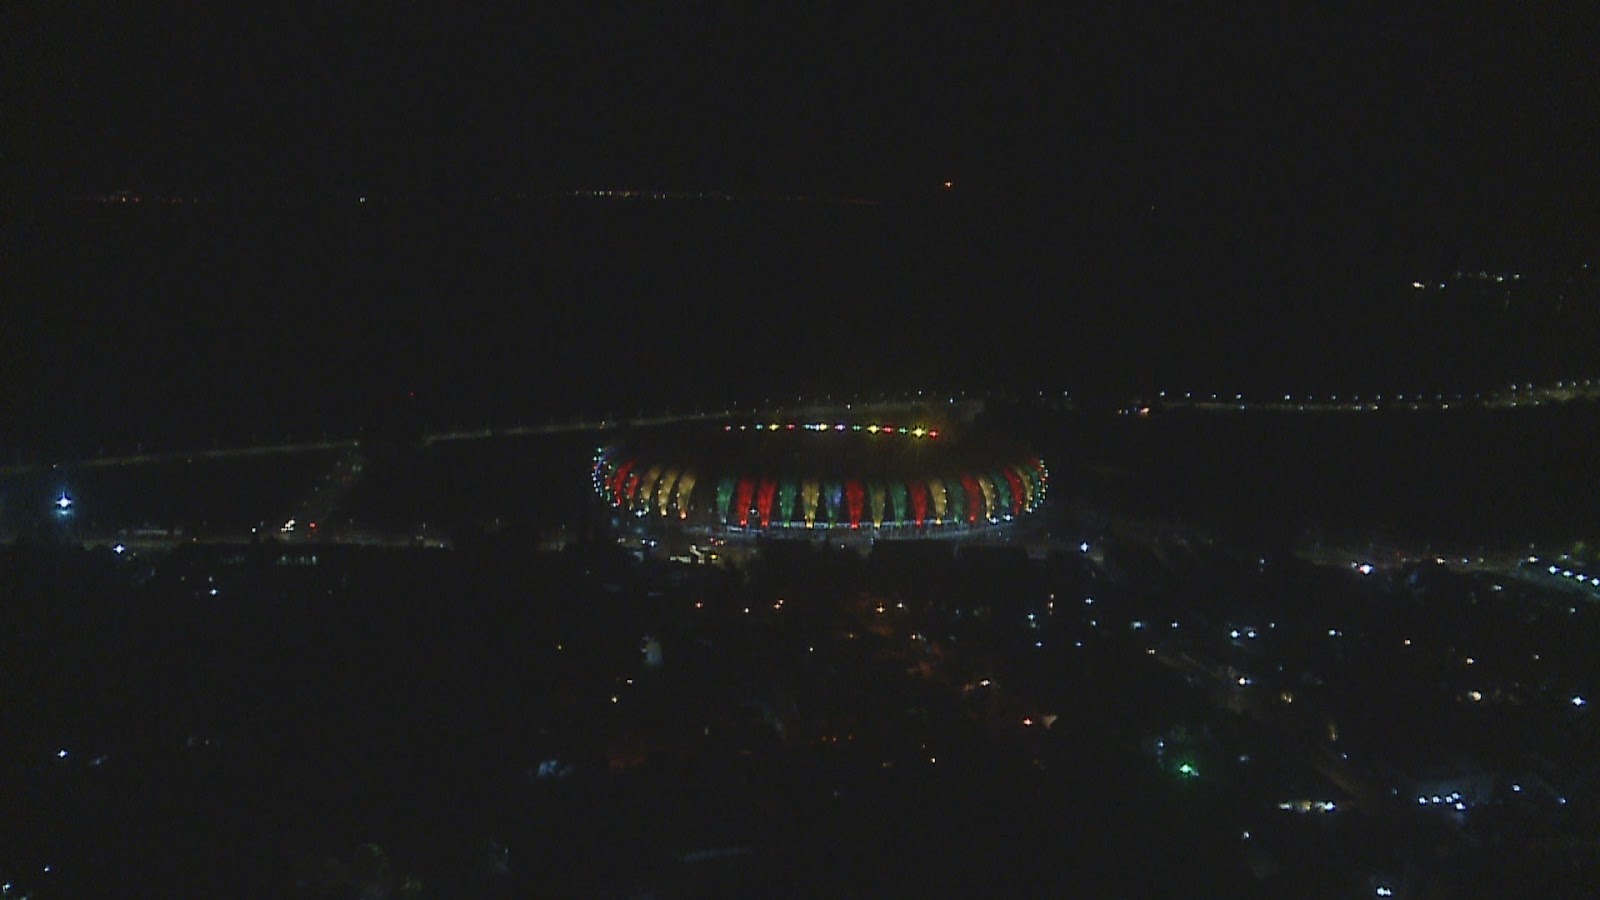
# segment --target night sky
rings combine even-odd
[[[492,190],[596,184],[896,195],[953,178],[969,189],[1134,206],[1154,202],[1282,221],[1394,214],[1412,223],[1445,212],[1484,224],[1560,215],[1593,223],[1600,96],[1591,45],[1596,16],[1537,11],[1361,16],[1290,4],[1250,13],[1106,9],[1002,14],[838,11],[788,14],[742,5],[609,6],[604,12],[535,14],[520,4],[263,4],[255,13],[130,4],[10,3],[4,43],[11,112],[5,163],[10,186],[97,190],[130,185],[214,192],[305,185],[335,189]]]
[[[1567,267],[1591,256],[1600,225],[1600,75],[1594,61],[1597,10],[1353,14],[1321,5],[1267,4],[1252,12],[1105,7],[950,13],[907,8],[774,10],[762,4],[585,5],[555,12],[512,3],[264,4],[220,10],[210,5],[18,2],[0,12],[0,82],[8,128],[0,129],[0,195],[9,199],[8,255],[20,264],[4,340],[28,411],[81,400],[107,371],[153,374],[159,367],[126,346],[126,328],[73,345],[59,332],[156,295],[196,343],[218,347],[216,359],[269,359],[278,347],[255,339],[215,278],[189,272],[195,248],[172,240],[126,254],[152,270],[140,290],[94,266],[103,236],[62,227],[37,212],[120,189],[204,198],[226,209],[283,203],[306,205],[283,229],[315,232],[357,197],[485,205],[435,234],[477,234],[502,214],[493,199],[585,188],[727,191],[742,197],[868,198],[890,207],[852,250],[813,253],[817,268],[858,274],[847,289],[755,263],[713,297],[666,281],[709,328],[768,299],[838,297],[863,330],[898,324],[912,301],[947,329],[992,308],[1067,335],[1107,334],[1103,357],[1124,359],[1136,349],[1118,334],[1170,319],[1144,352],[1187,362],[1136,366],[1147,379],[1326,328],[1356,302],[1382,313],[1381,288],[1454,267]],[[362,265],[404,287],[381,298],[386,313],[435,301],[405,287],[483,262],[463,239],[438,253],[371,249]],[[251,251],[245,235],[218,231],[215,270],[301,272],[281,287],[304,294],[325,274],[302,244]],[[475,271],[472,301],[501,308],[522,274],[510,249]],[[107,362],[81,385],[40,382],[27,369],[90,350]],[[356,316],[319,353],[370,339],[379,295],[365,292]],[[608,226],[587,225],[608,243],[596,266],[654,266]],[[631,339],[610,320],[568,322],[574,342]],[[1291,309],[1278,330],[1225,345],[1194,334],[1225,335]],[[488,369],[508,371],[550,348],[538,345],[488,355]],[[780,236],[728,252],[731,257],[777,259]],[[400,363],[372,360],[386,391],[403,389]],[[1023,367],[997,375],[1060,382],[1046,366]],[[744,222],[721,227],[739,239],[780,231]],[[819,390],[794,370],[771,389]],[[490,314],[457,330],[522,324]],[[704,246],[689,254],[703,270],[721,269]],[[1075,285],[1099,304],[1054,299]],[[321,371],[319,384],[336,392],[348,380]],[[765,309],[781,325],[795,317],[774,301]],[[642,274],[616,291],[655,289]],[[949,367],[909,374],[949,380]],[[569,289],[579,276],[539,282]]]

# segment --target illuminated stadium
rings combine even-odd
[[[1048,474],[1042,460],[1025,448],[958,429],[868,421],[771,421],[648,430],[629,436],[595,453],[593,488],[613,508],[640,519],[716,533],[791,536],[820,532],[851,532],[882,538],[953,537],[992,529],[1018,519],[1038,508],[1045,498]]]

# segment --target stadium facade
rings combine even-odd
[[[715,533],[794,536],[818,532],[851,532],[891,538],[943,537],[985,531],[1023,517],[1043,504],[1049,477],[1042,459],[1024,448],[971,433],[918,425],[839,421],[767,422],[644,431],[597,450],[593,463],[593,488],[612,508],[636,518]]]

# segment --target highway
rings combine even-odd
[[[359,438],[284,443],[204,450],[177,450],[75,459],[51,463],[37,462],[0,467],[0,477],[23,475],[58,468],[107,468],[165,463],[236,459],[306,453],[356,450],[363,445]],[[604,431],[628,426],[639,427],[708,420],[724,420],[737,413],[719,412],[637,417],[633,419],[581,421],[500,428],[491,428],[432,433],[421,438],[425,446],[443,442]]]
[[[769,421],[775,420],[800,421],[831,419],[839,415],[841,404],[802,403],[791,406],[749,410],[732,408],[709,412],[669,413],[512,426],[434,432],[423,436],[421,442],[427,447],[438,443],[606,431],[708,421],[750,420]],[[0,477],[23,475],[58,468],[100,468],[209,460],[219,460],[359,449],[363,443],[359,438],[342,438],[202,450],[174,450],[0,466]],[[927,403],[920,398],[909,398],[903,401],[890,400],[873,403],[842,404],[846,410],[855,408],[857,417],[875,409]],[[947,408],[953,418],[968,419],[982,408],[983,400],[951,400]]]

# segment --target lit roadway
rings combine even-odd
[[[178,450],[84,459],[61,463],[33,463],[0,467],[0,477],[20,475],[55,468],[98,468],[205,460],[220,460],[331,451],[352,450],[361,446],[361,439],[336,439],[206,450]],[[738,413],[716,412],[639,417],[625,420],[616,419],[442,432],[424,436],[424,445],[450,441],[475,440],[502,437],[531,436],[608,430],[626,426],[648,426],[715,419],[722,420]]]
[[[788,420],[835,419],[842,407],[863,416],[869,410],[932,403],[919,397],[873,403],[815,403],[765,409],[727,409],[710,412],[672,413],[506,427],[490,427],[431,433],[421,438],[424,445],[446,442],[607,431],[625,427],[647,427],[706,421],[726,422],[731,419]],[[98,468],[173,462],[234,459],[286,454],[351,450],[361,447],[361,439],[348,438],[205,450],[178,450],[92,458],[56,463],[30,463],[0,467],[0,477],[14,476],[56,468]],[[952,399],[948,405],[940,404],[953,418],[969,418],[983,407],[983,400]]]

